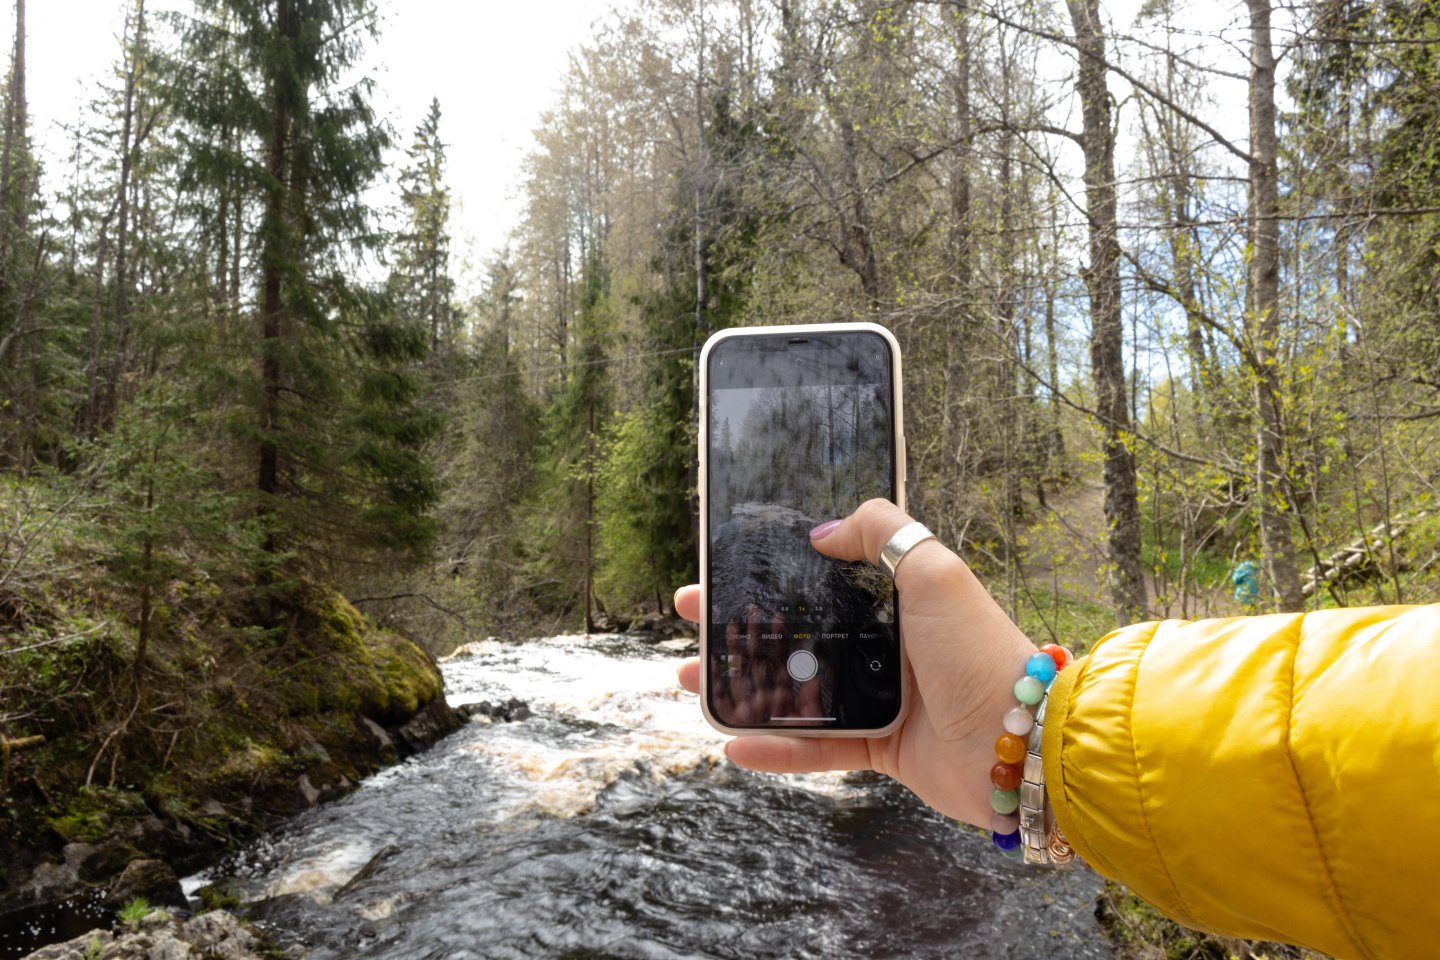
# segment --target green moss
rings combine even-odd
[[[200,899],[205,910],[229,909],[240,905],[240,898],[229,884],[212,884],[199,888],[194,894]]]
[[[136,794],[115,790],[82,789],[67,799],[65,805],[45,820],[45,826],[57,833],[68,842],[101,843],[109,836],[109,825],[114,817],[142,814],[148,811],[141,798]]]
[[[295,614],[288,641],[293,662],[277,672],[278,687],[284,698],[286,715],[296,719],[325,714],[353,714],[358,712],[389,722],[401,722],[441,694],[442,682],[437,667],[419,647],[394,633],[373,627],[341,594],[315,584],[300,583],[285,600]]]
[[[215,771],[216,775],[222,779],[236,781],[253,780],[259,777],[277,774],[287,769],[293,762],[292,758],[273,745],[266,743],[254,743],[245,737],[239,749],[229,755]]]

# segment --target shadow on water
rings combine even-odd
[[[44,946],[78,937],[96,928],[108,928],[115,918],[115,912],[102,904],[103,892],[96,890],[79,894],[54,902],[31,905],[0,913],[0,960],[23,957]]]

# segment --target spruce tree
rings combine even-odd
[[[355,545],[418,553],[434,535],[428,512],[437,499],[436,482],[420,450],[441,426],[439,414],[420,405],[424,386],[417,365],[428,352],[425,326],[399,314],[384,291],[368,288],[352,279],[364,257],[378,253],[385,240],[361,196],[382,172],[390,135],[370,104],[371,78],[342,87],[339,79],[358,64],[365,40],[377,36],[378,13],[371,0],[199,0],[199,16],[183,20],[184,65],[174,86],[174,107],[187,126],[185,184],[206,195],[233,194],[238,182],[260,214],[250,253],[258,308],[241,340],[249,362],[219,371],[240,403],[229,418],[232,434],[249,448],[258,511],[274,523],[273,550],[302,546],[325,555],[350,557]]]
[[[397,262],[392,282],[404,316],[428,328],[429,348],[432,353],[454,346],[459,332],[456,328],[457,315],[452,305],[454,283],[449,274],[449,233],[450,191],[444,182],[445,148],[439,137],[440,107],[438,98],[433,98],[426,119],[416,128],[412,144],[407,151],[409,161],[399,176],[404,223],[397,240]]]

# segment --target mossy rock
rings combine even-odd
[[[442,678],[435,664],[418,646],[393,632],[374,628],[340,593],[314,583],[298,582],[280,601],[292,616],[288,638],[293,659],[277,676],[286,714],[295,718],[331,714],[361,713],[387,724],[404,723],[426,705],[442,695]]]
[[[174,871],[161,860],[136,860],[129,863],[121,874],[111,884],[107,892],[106,901],[109,905],[120,906],[140,898],[148,901],[151,905],[187,909],[189,905]]]
[[[112,825],[117,817],[143,816],[148,813],[142,798],[136,794],[123,791],[82,789],[67,799],[65,807],[46,820],[44,824],[67,842],[101,843],[109,838]]]
[[[122,872],[131,861],[144,859],[144,854],[129,844],[118,841],[111,841],[102,845],[79,864],[78,873],[80,879],[88,883],[97,883],[108,879]]]
[[[205,911],[238,907],[242,901],[233,891],[229,884],[210,884],[195,890],[195,896],[199,898]]]

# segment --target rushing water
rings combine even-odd
[[[627,639],[562,637],[519,645],[489,643],[444,665],[451,705],[516,697],[528,700],[536,716],[519,723],[471,723],[432,750],[370,779],[353,794],[301,816],[270,837],[186,884],[189,889],[217,879],[252,901],[251,918],[268,924],[281,944],[301,942],[313,947],[310,957],[461,958],[877,957],[1084,958],[1109,956],[1092,914],[1098,879],[1088,871],[1027,869],[1000,858],[987,838],[942,819],[893,782],[871,775],[763,776],[740,770],[722,759],[722,738],[704,723],[695,698],[675,687],[675,656]],[[368,864],[368,877],[350,882]]]

